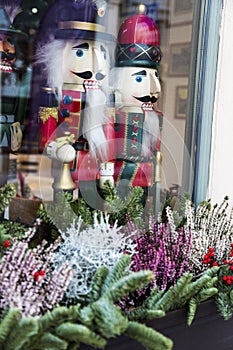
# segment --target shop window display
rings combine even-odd
[[[188,7],[183,5],[178,1],[174,4],[167,1],[159,1],[155,4],[149,1],[145,1],[144,4],[130,2],[130,1],[117,4],[108,2],[110,16],[108,18],[112,17],[112,21],[107,20],[106,27],[106,32],[113,35],[116,39],[120,26],[126,18],[141,11],[150,18],[157,24],[160,36],[160,46],[163,57],[158,71],[161,88],[161,92],[157,105],[157,109],[163,112],[163,135],[161,141],[161,146],[163,157],[163,161],[161,167],[161,187],[163,199],[167,192],[177,195],[181,191],[183,172],[183,153],[187,152],[184,141],[187,105],[188,81],[192,25],[193,4],[191,1]],[[24,140],[22,149],[22,153],[38,153],[39,135],[38,110],[39,106],[38,90],[41,85],[41,73],[34,64],[39,32],[40,20],[44,18],[49,8],[53,1],[48,2],[44,2],[38,5],[37,12],[34,10],[35,21],[31,26],[26,28],[30,38],[31,48],[30,53],[32,66],[34,71],[31,88],[31,94],[25,122]],[[24,17],[32,10],[26,0],[22,4],[25,8],[25,12],[18,21],[19,28],[23,26]],[[48,159],[48,166],[45,160],[42,165],[43,173],[41,177],[48,176],[51,185],[53,180],[49,173],[44,173],[44,169],[51,166]],[[114,45],[108,45],[111,59],[109,69],[114,66]],[[173,144],[179,145],[174,149]],[[185,176],[192,177],[192,173]],[[34,195],[38,196],[38,190]],[[48,32],[46,36],[48,39]],[[31,181],[29,176],[28,180]]]
[[[21,154],[13,154],[18,160],[17,176],[21,186],[20,191],[12,184],[14,174],[8,174],[8,184],[0,188],[0,347],[5,350],[54,349],[127,348],[160,350],[183,349],[220,345],[223,350],[231,341],[226,324],[222,319],[229,320],[233,315],[232,296],[233,275],[232,215],[227,213],[228,197],[213,207],[209,199],[195,207],[190,199],[193,190],[181,197],[184,177],[192,182],[192,172],[183,172],[183,162],[194,162],[185,146],[191,144],[193,153],[199,148],[198,139],[202,130],[197,122],[206,121],[189,115],[190,105],[194,105],[200,91],[192,96],[193,57],[197,27],[202,33],[204,20],[213,12],[202,13],[201,10],[213,9],[210,1],[144,1],[64,0],[30,2],[25,0],[12,32],[27,32],[29,39],[29,64],[26,70],[31,76],[30,99],[24,103],[26,118]],[[2,36],[2,47],[6,47],[8,52],[1,55],[3,70],[16,71],[11,40]],[[4,124],[1,129],[2,147],[12,140],[14,153],[21,142],[21,132],[11,139]],[[16,98],[6,99],[6,89],[2,89],[3,115],[8,118],[8,100],[15,107]],[[201,326],[182,328],[185,321],[182,317],[184,307],[187,312],[187,323]],[[195,317],[198,306],[205,310],[201,317]],[[0,1],[0,10],[6,10],[5,1]],[[216,316],[212,300],[217,306],[220,315]],[[32,179],[39,182],[32,189]],[[199,68],[204,61],[196,61]],[[204,51],[204,59],[209,57]],[[171,319],[177,322],[171,325]],[[187,128],[193,126],[192,132]]]

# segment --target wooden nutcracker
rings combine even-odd
[[[59,161],[59,166],[64,162],[67,171],[67,164],[69,163],[72,180],[64,178],[62,182],[57,179],[58,175],[54,172],[55,180],[53,189],[73,190],[78,187],[79,193],[90,206],[94,207],[97,194],[97,183],[99,176],[99,168],[101,164],[110,161],[114,156],[114,115],[111,115],[112,108],[108,107],[108,97],[109,91],[108,80],[110,64],[108,45],[113,40],[112,36],[105,32],[106,13],[107,9],[105,1],[91,0],[78,1],[70,0],[58,0],[52,7],[48,13],[48,22],[43,22],[46,31],[46,27],[51,25],[49,19],[53,18],[52,23],[53,29],[49,28],[50,38],[38,50],[39,63],[43,65],[46,78],[46,85],[41,90],[41,101],[39,114],[41,125],[40,147],[42,151],[45,147],[48,156]]]
[[[115,123],[117,160],[115,166],[115,181],[119,188],[119,192],[125,193],[127,186],[139,186],[143,188],[144,192],[144,205],[149,192],[158,203],[159,193],[161,154],[160,148],[162,121],[162,113],[157,110],[157,101],[161,92],[161,88],[158,76],[158,69],[161,58],[160,41],[158,28],[155,22],[150,18],[143,14],[132,16],[124,21],[120,28],[118,35],[118,44],[116,50],[116,66],[112,71],[112,80],[115,87],[116,105],[116,118]]]
[[[6,185],[9,169],[9,153],[18,151],[21,145],[22,139],[22,126],[26,108],[26,99],[22,94],[25,69],[25,63],[23,54],[20,50],[20,44],[25,43],[27,35],[21,31],[16,29],[13,22],[16,16],[19,12],[19,8],[16,1],[14,5],[0,6],[0,87],[1,91],[0,100],[1,98],[0,107],[0,186]]]

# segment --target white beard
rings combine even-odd
[[[95,157],[99,158],[102,163],[108,160],[108,154],[107,150],[108,144],[104,133],[103,126],[107,122],[106,109],[105,104],[106,106],[106,95],[102,90],[98,88],[99,89],[86,89],[86,103],[84,112],[83,131],[82,129],[83,136],[87,139],[89,146],[90,151]]]
[[[145,156],[150,156],[152,151],[153,154],[156,148],[156,144],[160,133],[159,122],[159,118],[156,112],[154,111],[145,111],[144,115],[145,119],[143,124],[143,128],[142,149],[142,155]]]

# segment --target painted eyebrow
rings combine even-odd
[[[87,43],[82,43],[82,44],[75,46],[72,47],[72,49],[84,49],[88,50],[89,48],[89,44]]]
[[[144,70],[137,72],[132,74],[131,76],[139,75],[146,76],[147,74],[148,73]]]

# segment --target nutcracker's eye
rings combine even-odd
[[[136,75],[135,80],[137,83],[141,83],[143,79],[142,76],[137,76]]]
[[[89,49],[89,44],[84,42],[85,43],[82,43],[78,45],[72,47],[72,50],[75,50],[75,53],[78,58],[82,58],[84,55],[86,50],[87,52]]]
[[[143,77],[146,77],[147,75],[147,74],[146,70],[141,70],[143,71],[138,71],[132,74],[132,76],[136,77],[135,78],[135,80],[137,83],[141,83],[143,81]]]
[[[14,43],[12,39],[11,38],[7,38],[7,41],[10,46],[14,47]]]
[[[76,56],[80,58],[83,57],[84,53],[84,50],[80,49],[79,48],[76,52]]]

